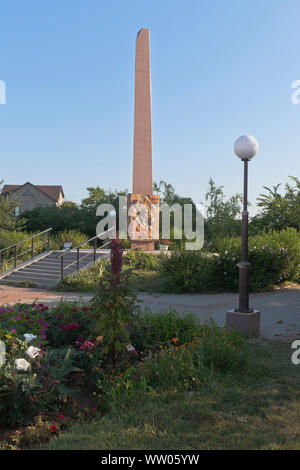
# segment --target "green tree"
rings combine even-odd
[[[154,191],[160,196],[160,204],[166,204],[171,207],[174,204],[179,204],[182,208],[182,215],[183,213],[184,205],[192,205],[192,218],[193,230],[195,230],[196,224],[196,206],[192,198],[188,197],[183,197],[176,193],[174,188],[171,184],[164,181],[161,179],[159,183],[154,182],[153,187]],[[170,218],[170,239],[178,245],[176,248],[173,244],[173,249],[182,249],[182,243],[178,240],[174,239],[174,215],[171,211]],[[160,235],[161,237],[162,219],[162,215],[160,212]],[[184,234],[182,234],[182,240],[184,243],[185,239]],[[184,218],[182,218],[182,224],[184,223]],[[182,232],[184,230],[184,226],[182,225]]]
[[[233,236],[237,236],[241,234],[241,207],[242,197],[239,193],[226,200],[225,195],[223,190],[223,186],[217,187],[212,178],[209,178],[209,188],[205,196],[206,217],[205,222],[205,240],[215,243],[218,237]]]
[[[23,218],[16,217],[15,213],[16,209],[19,205],[19,202],[10,198],[9,195],[0,194],[0,229],[11,231],[20,230],[24,222]],[[0,181],[0,189],[2,192],[3,182],[4,181]]]
[[[257,233],[266,230],[275,230],[279,231],[285,228],[290,227],[296,228],[299,232],[300,228],[300,181],[297,177],[290,176],[291,183],[286,183],[284,195],[279,192],[280,184],[278,184],[272,188],[264,186],[267,193],[261,194],[257,199],[257,204],[261,211],[251,220],[250,228],[252,233]]]

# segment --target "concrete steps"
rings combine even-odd
[[[33,259],[6,273],[3,273],[0,278],[0,284],[20,285],[26,281],[34,282],[34,287],[40,287],[50,289],[56,287],[61,275],[61,258],[57,258],[63,251],[57,251],[53,252],[45,253]],[[64,256],[64,277],[77,271],[77,252],[72,250]],[[86,268],[94,262],[94,254],[93,250],[82,250],[80,253],[80,259],[79,270]],[[96,254],[96,261],[100,258],[108,258],[110,251],[108,250],[99,250]],[[68,267],[71,263],[73,266]]]

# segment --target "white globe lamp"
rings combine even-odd
[[[257,153],[259,149],[259,145],[257,141],[254,137],[250,136],[240,136],[236,141],[234,147],[235,154],[242,160],[251,160]]]

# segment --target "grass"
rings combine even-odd
[[[93,292],[97,286],[102,275],[105,264],[102,260],[94,265],[86,269],[67,276],[63,282],[59,282],[55,290],[71,292],[77,291],[78,292]],[[136,269],[132,271],[135,274],[134,279],[134,287],[138,292],[159,293],[172,293],[174,290],[169,275],[161,271]],[[124,269],[128,269],[128,266],[124,265]]]
[[[134,270],[135,277],[134,284],[135,289],[140,292],[157,293],[171,293],[175,291],[173,287],[169,276],[165,273],[158,271],[138,270]]]
[[[59,450],[63,449],[124,450],[166,450],[237,449],[300,449],[300,367],[291,364],[291,348],[289,343],[256,341],[250,346],[259,366],[257,374],[252,377],[247,376],[214,374],[209,381],[195,392],[180,392],[176,389],[165,392],[153,391],[147,393],[131,402],[125,402],[96,420],[88,424],[76,424],[58,438],[54,438],[42,449]]]

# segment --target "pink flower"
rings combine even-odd
[[[89,352],[93,349],[94,345],[94,343],[90,341],[87,340],[85,341],[84,342],[79,349],[81,350],[85,350],[85,349]]]

